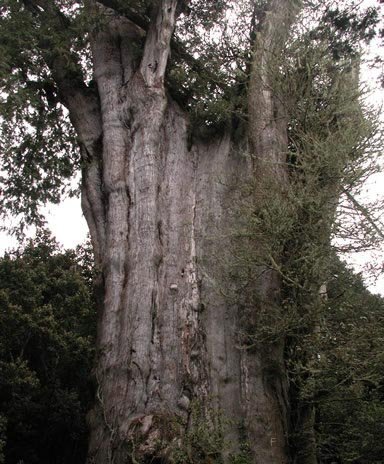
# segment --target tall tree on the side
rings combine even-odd
[[[83,2],[56,0],[7,0],[1,8],[1,45],[5,56],[1,69],[4,109],[3,137],[4,167],[9,176],[2,179],[5,205],[30,221],[38,219],[37,201],[57,200],[63,187],[60,178],[70,176],[75,163],[82,169],[82,206],[90,231],[98,269],[102,303],[98,327],[95,407],[89,417],[91,436],[88,463],[245,461],[269,464],[290,462],[292,452],[297,463],[316,462],[311,430],[312,408],[299,403],[297,415],[290,411],[285,355],[296,351],[292,336],[287,344],[286,332],[261,342],[253,336],[265,323],[260,315],[283,315],[293,300],[300,303],[298,318],[305,319],[317,305],[318,291],[327,275],[323,265],[306,258],[313,244],[328,246],[335,205],[349,165],[363,152],[362,143],[371,132],[361,121],[352,50],[330,43],[329,29],[318,28],[295,49],[286,47],[290,30],[303,5],[297,0],[242,1],[160,0],[87,0]],[[352,16],[328,18],[337,38],[344,35],[355,46],[376,21],[375,11],[369,12],[360,31]],[[256,232],[247,240],[234,230],[236,202],[242,203],[252,198],[249,220],[257,222]],[[287,438],[292,427],[306,429],[303,447],[288,447]],[[224,266],[239,249],[254,258],[254,265]],[[322,64],[311,62],[308,41],[313,43]],[[82,161],[74,160],[71,142],[76,137]],[[315,330],[315,316],[301,332]],[[331,144],[337,143],[337,156],[331,157]]]

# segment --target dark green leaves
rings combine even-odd
[[[313,374],[316,381],[316,390],[315,399],[317,410],[317,425],[319,448],[322,463],[326,464],[334,462],[368,464],[381,464],[384,451],[382,438],[384,431],[384,360],[382,347],[384,338],[384,300],[377,296],[371,295],[365,288],[360,277],[352,274],[338,259],[333,261],[333,276],[328,287],[329,298],[324,313],[322,330],[314,349],[318,354],[316,370]]]
[[[95,326],[95,314],[90,285],[82,275],[90,273],[71,251],[60,253],[55,242],[44,232],[34,243],[30,243],[24,250],[0,259],[0,433],[7,464],[23,461],[30,463],[83,463],[86,446],[85,414],[92,399],[89,377],[93,355],[93,342]]]
[[[370,7],[363,11],[358,11],[353,4],[348,8],[342,9],[338,7],[331,7],[327,9],[317,30],[313,31],[313,38],[319,33],[321,37],[327,37],[330,43],[330,48],[334,59],[338,60],[358,53],[359,49],[358,45],[361,41],[367,43],[375,37],[378,33],[377,26],[379,22],[379,13],[377,8]]]

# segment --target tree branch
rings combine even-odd
[[[373,228],[379,236],[380,238],[384,239],[384,232],[379,228],[374,220],[371,216],[367,208],[362,205],[351,193],[344,189],[343,192],[346,196],[351,202],[356,209],[356,210],[360,212],[368,222]]]
[[[225,92],[229,90],[229,86],[217,81],[217,75],[211,72],[209,68],[202,63],[199,59],[190,54],[182,43],[174,37],[171,37],[170,47],[172,56],[184,62],[194,71],[200,75],[206,76],[209,80],[214,81],[218,88],[219,88]],[[149,18],[134,11],[129,6],[121,6],[117,0],[97,0],[97,3],[113,10],[117,13],[133,23],[141,32],[141,37],[145,36],[148,32],[150,24]],[[187,8],[189,2],[185,0],[178,3],[175,16],[176,17]]]
[[[155,2],[153,10],[152,17],[147,35],[142,59],[140,69],[143,77],[148,86],[152,87],[162,85],[164,81],[164,77],[170,51],[171,36],[174,30],[178,0],[159,0]]]

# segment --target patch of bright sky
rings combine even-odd
[[[66,198],[58,205],[50,204],[42,210],[47,220],[47,226],[59,243],[65,248],[74,248],[85,241],[88,231],[86,222],[81,210],[80,198]],[[10,235],[3,231],[0,231],[0,255],[3,255],[5,251],[8,251],[18,247],[19,243],[15,237]],[[32,227],[26,234],[27,238],[33,238],[35,232]],[[10,224],[3,224],[7,226]]]

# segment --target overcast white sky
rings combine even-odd
[[[46,208],[47,216],[48,226],[58,241],[66,248],[72,248],[85,240],[87,232],[87,226],[81,211],[80,200],[75,198],[65,200],[59,205],[52,205]],[[354,265],[356,270],[363,270],[364,266],[373,262],[380,265],[384,265],[384,253],[379,251],[369,254],[366,253],[348,257],[348,262]],[[381,173],[367,185],[366,195],[373,197],[379,197],[384,198],[384,173]],[[8,235],[4,232],[0,232],[0,256],[7,250],[17,247],[17,242],[15,238]],[[371,291],[384,294],[384,271],[376,282],[370,281],[367,282]],[[384,104],[384,93],[383,89],[378,89],[372,95],[371,102],[379,108]],[[363,70],[363,79],[369,81],[372,87],[377,78],[377,73],[375,75],[365,67]],[[370,55],[375,55],[379,53],[379,45],[375,44],[371,46]],[[363,6],[377,5],[378,0],[364,0]]]
[[[48,227],[56,238],[58,242],[66,248],[73,248],[84,241],[88,232],[86,222],[82,214],[80,203],[80,199],[76,198],[69,198],[57,205],[50,205],[45,209]],[[17,247],[18,243],[15,237],[10,236],[4,232],[0,232],[0,256],[7,250]],[[33,236],[34,231],[32,229],[28,234],[29,237]]]

